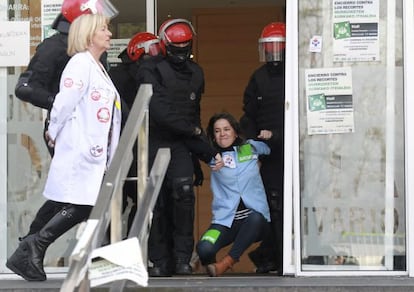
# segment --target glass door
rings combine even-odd
[[[383,272],[405,275],[407,268],[406,214],[405,127],[403,36],[403,1],[374,0],[370,1],[343,1],[318,0],[314,1],[293,1],[289,9],[296,8],[298,23],[297,48],[298,67],[297,91],[298,100],[291,106],[299,112],[292,114],[291,124],[297,123],[297,132],[292,146],[295,159],[293,167],[295,219],[295,262],[297,274],[316,273],[334,274],[338,272],[376,274]]]

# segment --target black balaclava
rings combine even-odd
[[[187,46],[183,47],[173,46],[175,45],[170,44],[166,45],[166,54],[168,61],[172,63],[173,64],[180,64],[184,63],[190,58],[192,50],[192,42],[190,42]]]

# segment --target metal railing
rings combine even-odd
[[[144,262],[146,264],[146,245],[150,221],[150,216],[170,160],[170,149],[159,149],[151,170],[148,177],[148,130],[149,117],[148,106],[152,93],[152,86],[144,83],[139,89],[133,106],[130,112],[113,159],[103,181],[97,201],[86,223],[84,230],[77,243],[70,257],[68,273],[59,291],[65,292],[74,291],[90,291],[90,285],[88,277],[88,266],[90,262],[90,255],[93,250],[100,247],[104,241],[110,224],[111,234],[110,238],[112,243],[122,239],[122,187],[133,160],[133,152],[134,143],[137,142],[137,168],[137,183],[138,187],[137,210],[134,221],[128,235],[129,238],[138,237],[139,242],[143,244],[142,250]],[[119,281],[113,284],[112,291],[122,291],[125,281]]]

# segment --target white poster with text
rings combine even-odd
[[[375,61],[380,61],[379,30],[379,0],[335,0],[333,6],[333,62]]]
[[[0,21],[0,67],[26,66],[30,59],[30,21]]]
[[[354,132],[354,117],[352,89],[352,74],[351,67],[339,67],[335,68],[329,68],[307,69],[305,73],[307,109],[307,122],[309,135],[319,134],[346,133]]]

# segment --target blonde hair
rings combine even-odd
[[[79,16],[71,23],[69,31],[68,40],[68,45],[67,54],[72,57],[75,53],[86,51],[91,42],[94,35],[97,30],[104,25],[106,25],[109,23],[109,19],[105,16],[100,14],[84,14]]]

